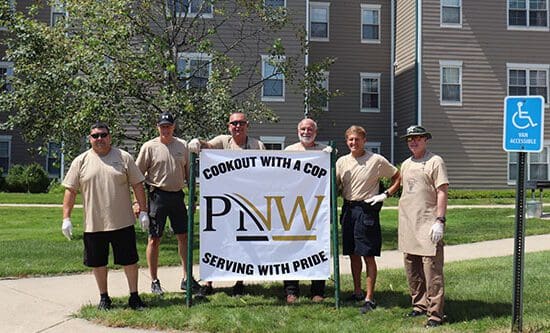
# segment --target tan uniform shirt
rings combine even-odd
[[[442,185],[449,183],[445,164],[441,157],[428,151],[423,158],[419,160],[413,160],[412,157],[404,161],[401,166],[402,186],[402,194],[399,201],[399,213],[398,246],[399,250],[406,253],[423,256],[434,256],[436,253],[436,245],[431,241],[429,233],[432,226],[437,216],[437,188]]]
[[[82,193],[84,212],[84,232],[93,232],[117,230],[133,225],[136,221],[131,206],[130,191],[129,186],[142,182],[144,177],[136,165],[131,155],[125,151],[112,147],[109,153],[104,156],[99,156],[91,149],[81,154],[74,159],[63,182],[63,186]]]
[[[389,161],[382,156],[365,150],[365,154],[357,158],[354,157],[350,154],[340,157],[336,163],[336,175],[337,185],[341,192],[343,198],[350,201],[363,201],[379,193],[379,183],[380,179],[385,177],[390,178],[395,175],[398,169],[392,165]]]
[[[158,137],[144,143],[137,158],[136,163],[140,170],[145,176],[147,184],[165,191],[174,192],[179,191],[185,186],[189,165],[189,153],[186,141],[174,137],[172,141],[167,145],[161,142]]]
[[[310,147],[306,147],[300,142],[287,146],[284,150],[287,151],[298,151],[317,150],[321,150],[327,147],[326,145],[318,143],[315,143],[315,145]]]
[[[254,138],[248,137],[247,138],[245,145],[241,146],[237,145],[234,141],[231,135],[219,135],[207,142],[215,149],[241,150],[246,149],[265,150],[264,144],[260,141]]]

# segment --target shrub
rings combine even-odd
[[[38,163],[32,163],[25,168],[23,175],[26,182],[28,192],[35,193],[42,193],[47,192],[50,182],[48,175],[44,168]]]
[[[53,180],[50,184],[48,189],[48,193],[53,194],[63,194],[65,191],[65,187],[61,185],[61,183],[57,180]]]
[[[11,167],[8,171],[6,178],[6,187],[7,191],[12,192],[27,192],[26,182],[23,174],[25,170],[24,166],[16,164]]]

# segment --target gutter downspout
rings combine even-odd
[[[304,69],[308,69],[307,68],[309,64],[309,48],[310,44],[309,35],[309,25],[310,5],[310,1],[306,0],[305,5],[306,3],[305,22],[305,29],[306,37],[305,35],[306,44],[306,48],[304,58]],[[305,117],[306,119],[309,114],[309,104],[305,101],[308,101],[308,95],[307,86],[304,92],[305,97],[304,110],[304,119]]]
[[[390,134],[390,160],[392,164],[394,164],[395,136],[394,130],[395,130],[394,124],[395,120],[394,98],[395,94],[394,90],[395,70],[395,12],[395,1],[391,0],[391,43],[390,50],[391,54],[390,57]]]
[[[415,64],[416,69],[415,73],[416,77],[416,84],[415,88],[416,92],[416,102],[417,124],[422,125],[422,100],[421,96],[422,92],[421,86],[422,60],[422,0],[416,0],[416,34],[415,38],[416,42],[416,53]]]

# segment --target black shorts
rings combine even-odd
[[[184,200],[185,196],[183,191],[171,192],[161,190],[157,188],[150,192],[149,193],[149,215],[150,219],[149,234],[152,237],[162,237],[167,219],[170,218],[171,227],[175,234],[183,234],[187,233],[187,211]]]
[[[100,267],[107,266],[109,254],[109,243],[112,246],[115,264],[125,266],[137,263],[139,259],[136,246],[136,237],[134,225],[120,229],[111,231],[84,233],[83,237],[84,243],[84,255],[83,264],[89,267]]]
[[[342,209],[342,213],[340,221],[342,226],[343,248],[343,255],[349,255],[372,256],[380,256],[381,250],[381,244],[382,238],[379,217],[379,212],[383,204],[379,203],[373,206],[363,202],[355,202],[345,200]]]

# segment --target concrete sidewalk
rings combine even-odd
[[[0,293],[2,297],[0,308],[0,332],[77,332],[81,333],[102,332],[154,332],[150,330],[145,331],[125,328],[109,328],[98,325],[70,316],[86,303],[96,305],[99,298],[94,278],[91,273],[84,274],[38,278],[10,279],[0,280]],[[499,240],[445,247],[445,261],[448,262],[488,257],[513,255],[514,239]],[[165,289],[170,292],[180,292],[179,287],[182,274],[180,267],[161,267],[159,271],[159,276]],[[128,294],[126,281],[122,271],[111,271],[109,275],[109,291],[111,296],[124,296]],[[377,259],[379,269],[402,268],[402,253],[395,251],[384,251],[381,257]],[[526,252],[532,252],[550,250],[550,234],[526,237]],[[139,292],[149,292],[150,278],[147,269],[141,269],[139,279]],[[349,260],[341,256],[340,261],[341,274],[349,274]],[[195,267],[195,276],[199,276],[197,267]],[[221,286],[221,282],[214,285]]]

